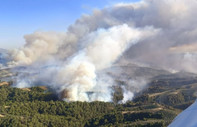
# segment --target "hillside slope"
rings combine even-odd
[[[197,75],[192,73],[183,72],[175,73],[171,73],[164,71],[147,67],[142,67],[134,65],[125,65],[120,67],[116,66],[107,72],[117,79],[117,84],[121,81],[121,85],[127,84],[127,79],[134,79],[140,77],[144,77],[149,79],[147,86],[143,91],[136,93],[134,99],[124,104],[117,100],[122,98],[122,94],[121,87],[117,87],[114,94],[114,102],[107,103],[101,102],[70,102],[70,103],[59,100],[57,95],[53,93],[53,91],[48,88],[44,87],[40,84],[43,87],[36,87],[19,89],[11,87],[13,78],[13,76],[10,69],[6,69],[0,70],[0,76],[1,80],[11,81],[9,83],[3,82],[0,86],[0,126],[50,126],[63,126],[68,127],[72,126],[79,127],[105,126],[146,127],[157,127],[168,126],[179,113],[188,107],[195,101],[197,94]],[[136,74],[136,78],[132,76]],[[113,72],[112,72],[113,69],[117,69]]]
[[[0,97],[1,95],[0,104],[0,126],[42,126],[46,127],[51,126],[77,127],[83,127],[118,126],[125,126],[143,127],[164,126],[168,125],[171,121],[180,111],[171,107],[170,107],[156,103],[128,102],[125,104],[121,104],[98,102],[90,102],[92,103],[84,102],[70,102],[70,103],[58,100],[56,95],[55,95],[46,89],[44,89],[41,87],[35,87],[27,89],[23,89],[13,88],[9,86],[5,85],[0,87]]]
[[[60,101],[54,93],[45,87],[39,87],[27,88],[23,89],[13,88],[8,85],[4,85],[0,86],[0,97],[1,95],[0,104],[0,118],[0,126],[33,126],[31,125],[40,126],[63,126],[68,127],[72,126],[79,127],[105,126],[146,127],[157,127],[168,126],[172,121],[179,113],[185,109],[195,101],[197,90],[197,80],[195,74],[182,73],[178,73],[169,75],[161,75],[158,77],[153,78],[153,79],[145,90],[135,96],[134,100],[126,103],[122,104],[115,102],[108,103],[100,102],[90,102],[92,103],[84,102],[69,102]],[[121,92],[116,94],[116,96],[121,96]]]

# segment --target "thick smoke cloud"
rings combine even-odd
[[[66,60],[62,60],[54,63],[56,64],[58,63],[59,65],[48,67],[43,71],[47,71],[47,74],[43,73],[44,74],[37,74],[30,82],[25,80],[28,79],[21,80],[17,83],[17,87],[23,87],[35,84],[34,80],[35,81],[42,80],[46,81],[48,80],[50,81],[46,83],[51,87],[59,92],[57,93],[64,93],[59,96],[64,99],[68,101],[96,101],[94,100],[103,101],[111,101],[112,97],[111,96],[112,93],[111,88],[114,83],[112,79],[107,75],[103,71],[101,74],[101,71],[111,66],[121,55],[127,48],[135,44],[142,39],[155,35],[158,31],[151,27],[146,27],[142,29],[138,28],[139,29],[129,27],[129,26],[124,24],[124,25],[115,26],[108,29],[100,29],[96,31],[89,34],[81,40],[81,44],[83,44],[78,52],[74,53],[71,57]],[[52,53],[58,48],[52,48],[52,51],[48,51],[47,55],[48,54]],[[32,68],[35,67],[35,69],[38,65],[37,63],[28,67]],[[44,55],[47,59],[49,57]],[[28,71],[32,73],[32,70]],[[52,81],[55,84],[51,84]],[[27,60],[23,58],[25,61]],[[36,42],[37,45],[37,39]]]
[[[19,87],[26,87],[38,84],[42,82],[52,88],[58,93],[60,97],[68,101],[93,101],[97,100],[102,101],[111,101],[112,88],[115,83],[113,78],[107,74],[104,70],[117,62],[122,55],[127,61],[131,61],[135,63],[144,64],[153,67],[161,68],[169,70],[186,71],[197,73],[196,67],[197,63],[196,47],[197,45],[197,18],[195,18],[195,9],[197,8],[197,4],[196,0],[145,0],[135,3],[125,3],[119,4],[100,10],[94,10],[91,15],[84,15],[68,28],[65,33],[43,32],[36,32],[30,35],[25,36],[26,44],[23,48],[16,50],[12,53],[13,60],[17,66],[25,66],[26,68],[22,74],[19,74],[16,86]],[[133,94],[144,88],[145,81],[129,81],[128,85],[123,87],[124,97],[123,102],[132,99]],[[24,73],[28,77],[24,78]],[[143,84],[140,88],[138,84]]]

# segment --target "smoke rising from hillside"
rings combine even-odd
[[[51,87],[59,92],[57,93],[62,93],[62,90],[64,95],[60,94],[61,98],[70,101],[111,101],[112,97],[111,96],[112,92],[111,89],[114,84],[113,79],[109,76],[104,73],[105,72],[99,73],[104,69],[110,67],[121,55],[127,48],[135,44],[140,40],[155,35],[158,31],[151,27],[146,27],[142,29],[131,28],[127,25],[122,25],[118,26],[115,26],[108,29],[100,29],[96,31],[89,34],[81,40],[84,45],[80,47],[80,49],[66,60],[60,60],[54,63],[52,63],[53,65],[58,63],[59,65],[48,67],[44,70],[48,74],[42,73],[38,74],[39,77],[35,77],[34,81],[50,80],[46,83]],[[25,78],[25,81],[21,80],[17,83],[17,87],[24,87],[30,85],[30,82],[27,82]],[[48,53],[52,53],[57,48],[52,48],[52,51],[47,50]],[[32,65],[34,66],[40,66],[40,64],[36,63]],[[24,60],[23,56],[22,58],[26,63],[26,56]],[[36,47],[31,45],[30,45],[30,47]],[[37,46],[37,40],[35,45]],[[40,41],[41,44],[44,41]],[[34,67],[30,66],[28,67],[32,68]],[[36,83],[32,82],[32,85]],[[52,81],[55,84],[51,84]],[[25,64],[30,64],[29,62]],[[37,52],[38,54],[41,52]],[[46,53],[46,51],[43,52]],[[48,56],[45,57],[48,58]],[[29,71],[32,72],[32,70]]]
[[[94,10],[91,15],[84,15],[71,25],[65,33],[45,32],[36,32],[30,35],[25,35],[26,43],[23,48],[13,51],[12,56],[14,61],[17,66],[25,66],[30,76],[24,78],[23,74],[19,74],[16,86],[19,87],[25,87],[35,85],[41,82],[56,90],[63,99],[70,101],[93,101],[97,100],[102,101],[111,101],[112,99],[111,95],[113,92],[111,88],[115,83],[113,78],[104,71],[107,67],[108,68],[122,56],[129,61],[137,63],[142,63],[151,66],[155,66],[161,68],[182,71],[182,70],[197,73],[196,67],[197,63],[197,57],[195,49],[197,41],[197,18],[195,18],[195,10],[197,7],[197,2],[194,0],[178,0],[146,0],[135,3],[123,3],[119,4],[99,10]],[[124,94],[124,102],[131,99],[136,91],[135,90],[140,82],[135,81],[129,85],[133,87],[123,88]],[[138,91],[142,89],[141,86]]]

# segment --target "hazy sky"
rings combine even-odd
[[[135,2],[138,0],[0,0],[0,48],[10,49],[17,48],[23,45],[24,41],[23,37],[25,34],[29,34],[34,32],[35,31],[66,31],[67,26],[71,24],[78,18],[83,14],[90,14],[93,9],[97,8],[97,9],[106,7],[116,3],[123,2]]]

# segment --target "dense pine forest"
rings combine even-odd
[[[0,86],[0,126],[5,127],[19,126],[20,127],[26,126],[33,127],[101,127],[99,126],[108,127],[118,127],[122,126],[141,127],[158,127],[167,126],[173,119],[181,110],[174,108],[170,106],[161,104],[154,102],[149,99],[144,95],[137,98],[133,101],[128,102],[124,104],[121,104],[113,102],[109,103],[101,102],[67,102],[59,100],[58,101],[58,97],[45,87],[36,87],[20,89],[11,87],[7,84]]]
[[[57,94],[53,90],[49,88],[44,86],[40,86],[28,88],[15,88],[12,81],[7,82],[3,81],[0,81],[0,126],[5,127],[52,127],[164,127],[168,126],[179,113],[184,110],[194,102],[196,98],[197,88],[197,80],[196,75],[190,74],[180,73],[176,73],[178,74],[163,75],[153,78],[151,82],[147,86],[147,88],[140,92],[136,94],[132,101],[129,101],[125,103],[121,103],[120,99],[123,99],[123,95],[121,87],[114,87],[113,102],[68,102],[60,100]]]

